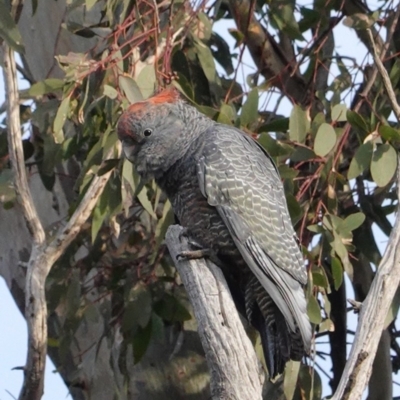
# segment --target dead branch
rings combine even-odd
[[[188,293],[198,324],[198,329],[211,375],[211,393],[213,399],[246,400],[252,400],[261,399],[263,374],[251,343],[245,331],[234,304],[224,277],[220,269],[208,260],[177,260],[177,255],[189,249],[187,239],[181,237],[182,227],[174,225],[167,230],[166,241],[169,251]]]
[[[33,240],[33,244],[27,270],[25,290],[25,315],[28,327],[28,352],[23,386],[19,398],[21,400],[38,400],[42,397],[44,384],[44,373],[47,350],[47,310],[45,292],[45,281],[53,265],[80,231],[84,223],[90,215],[109,178],[111,171],[101,176],[94,176],[91,184],[78,207],[67,224],[50,243],[46,245],[46,235],[37,213],[29,188],[26,173],[22,145],[16,67],[13,51],[4,41],[3,45],[4,55],[4,74],[7,102],[8,140],[10,159],[14,174],[14,186],[17,193],[17,197]]]
[[[354,341],[346,366],[338,387],[331,400],[359,400],[369,380],[371,374],[372,366],[384,326],[386,316],[400,281],[400,254],[397,250],[400,245],[400,213],[398,209],[395,223],[392,230],[386,250],[378,269],[370,290],[361,308],[360,316]],[[400,199],[400,169],[399,167],[397,177],[398,197]]]
[[[400,107],[396,99],[396,94],[395,94],[388,74],[386,69],[383,64],[379,56],[371,30],[367,29],[368,36],[373,50],[372,54],[378,70],[382,78],[384,86],[388,95],[390,103],[392,107],[398,121],[400,122]],[[400,10],[400,7],[397,9]]]

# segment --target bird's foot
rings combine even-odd
[[[177,260],[191,260],[205,258],[209,258],[211,255],[211,250],[209,249],[197,249],[199,250],[194,250],[184,251],[178,254],[176,257]]]
[[[200,243],[191,237],[190,233],[188,228],[183,228],[179,234],[179,240],[182,240],[182,238],[186,238],[188,240],[188,244],[192,247],[196,249],[202,249],[203,247]]]

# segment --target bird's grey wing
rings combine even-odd
[[[257,143],[237,129],[221,125],[216,125],[206,133],[203,150],[198,160],[198,174],[200,189],[210,205],[215,206],[230,231],[234,241],[247,264],[282,312],[288,324],[293,331],[297,325],[302,335],[306,349],[310,347],[311,329],[307,315],[306,304],[302,287],[308,281],[302,256],[296,242],[294,230],[288,213],[282,183],[273,162],[259,147]]]

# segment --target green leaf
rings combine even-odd
[[[320,112],[318,113],[317,113],[311,123],[311,133],[314,138],[315,138],[316,134],[317,134],[318,130],[322,124],[326,122],[326,118],[324,113]]]
[[[64,139],[64,135],[62,129],[67,118],[67,116],[70,110],[70,98],[71,97],[67,96],[62,101],[57,111],[56,117],[55,117],[53,125],[54,137],[56,143],[62,143]]]
[[[373,144],[370,142],[366,142],[359,147],[356,152],[350,164],[347,176],[349,180],[355,178],[365,171],[370,165],[372,157],[373,151]]]
[[[343,268],[341,263],[339,259],[335,257],[332,257],[331,262],[331,269],[334,286],[335,290],[338,290],[342,284],[343,280]]]
[[[258,132],[281,132],[286,133],[289,129],[289,118],[280,118],[273,120],[273,121],[263,125],[258,129]]]
[[[149,345],[152,334],[152,321],[151,319],[145,328],[139,327],[133,336],[132,344],[133,348],[134,364],[137,364],[142,358],[145,354]]]
[[[299,105],[295,105],[292,110],[289,121],[289,136],[291,140],[300,143],[304,143],[307,134],[310,128],[310,121],[307,112],[300,107]]]
[[[388,141],[391,141],[400,142],[400,130],[390,127],[392,126],[384,125],[380,125],[378,131],[382,138]]]
[[[111,99],[113,99],[117,98],[118,94],[117,90],[109,85],[107,85],[105,84],[103,88],[103,94]]]
[[[284,388],[284,392],[286,400],[292,400],[293,398],[296,387],[301,363],[298,361],[289,360],[286,364],[285,366],[284,377],[284,382],[283,386]]]
[[[208,43],[209,46],[215,59],[225,70],[228,75],[232,74],[234,72],[234,68],[233,68],[231,51],[226,41],[220,36],[217,33],[213,32],[211,38]],[[216,48],[216,50],[213,49]]]
[[[188,310],[179,302],[177,298],[169,294],[165,294],[161,300],[154,304],[154,310],[160,317],[169,322],[181,322],[186,321],[191,319],[192,317]]]
[[[145,328],[149,323],[152,311],[152,297],[149,289],[142,284],[137,284],[130,290],[129,295],[129,300],[126,306],[122,320],[122,328],[123,332],[134,331],[138,328],[137,327]]]
[[[298,162],[316,158],[316,154],[311,149],[304,147],[297,147],[290,157],[291,161],[296,162]]]
[[[326,288],[328,287],[328,283],[325,275],[319,272],[314,272],[312,273],[313,281],[314,285],[321,287]]]
[[[250,91],[247,97],[246,101],[243,105],[241,112],[240,120],[242,126],[246,126],[246,128],[250,124],[257,121],[258,115],[258,92],[257,88],[254,88],[254,89]]]
[[[325,230],[323,226],[315,224],[316,225],[313,225],[307,226],[307,229],[312,232],[319,233],[325,232],[323,231]]]
[[[64,84],[64,81],[60,79],[50,78],[33,84],[28,90],[28,94],[31,96],[35,97],[45,95],[43,94],[53,93],[63,88]]]
[[[129,160],[125,159],[123,162],[122,175],[124,179],[128,182],[132,190],[133,194],[136,190],[137,185],[138,181],[138,176],[137,178],[136,173],[134,170],[133,165]]]
[[[346,117],[347,117],[347,121],[351,124],[352,127],[363,134],[368,133],[368,127],[366,122],[361,115],[353,111],[349,110],[347,110]]]
[[[212,53],[209,47],[207,46],[199,40],[195,39],[194,43],[201,66],[205,75],[210,82],[215,82],[217,77],[216,72],[214,60]]]
[[[308,299],[307,310],[308,315],[311,323],[318,325],[322,321],[320,308],[318,303],[316,299],[312,294]]]
[[[387,185],[393,177],[396,171],[397,165],[397,154],[394,148],[389,144],[385,144],[378,146],[373,154],[371,162],[371,174],[373,179],[378,186],[382,187]]]
[[[168,228],[174,221],[174,215],[171,204],[168,199],[164,205],[162,218],[158,222],[155,231],[155,239],[156,239],[154,247],[153,245],[152,253],[153,253],[151,258],[150,263],[153,263],[158,255],[158,250],[161,244],[164,239],[166,232]]]
[[[95,207],[93,211],[92,221],[91,228],[91,233],[92,243],[94,243],[98,234],[99,231],[107,215],[107,214],[106,210],[102,210],[101,208],[100,201]],[[105,195],[103,192],[102,196]]]
[[[236,41],[235,48],[239,46],[244,40],[245,39],[245,35],[239,30],[234,28],[229,28],[228,31],[231,35]]]
[[[332,121],[344,122],[347,121],[347,108],[345,104],[336,104],[332,109],[331,113],[331,117]]]
[[[143,97],[143,98],[147,98],[151,96],[154,92],[156,81],[156,77],[155,72],[154,65],[146,65],[141,71],[138,76],[136,80],[137,86],[138,86]]]
[[[322,399],[322,382],[320,376],[315,368],[311,368],[307,365],[301,365],[299,375],[299,380],[298,385],[299,383],[301,393],[298,399],[305,400],[317,400]]]
[[[353,231],[361,226],[362,224],[365,220],[365,216],[362,212],[358,212],[350,215],[346,217],[342,224],[340,225],[340,229],[342,229],[346,231]]]
[[[5,40],[9,47],[16,51],[20,52],[24,52],[24,47],[22,43],[22,38],[16,25],[10,13],[8,5],[5,0],[0,0],[0,36]]]
[[[155,219],[157,219],[157,217],[154,212],[153,209],[153,207],[148,197],[148,191],[146,187],[143,187],[139,192],[137,195],[137,197],[139,201],[143,207],[150,215],[152,217]]]
[[[217,122],[223,123],[228,125],[232,125],[236,119],[236,114],[232,106],[224,103],[221,107],[218,115]]]
[[[323,157],[329,153],[334,147],[336,143],[337,137],[334,129],[331,125],[326,123],[322,123],[318,129],[314,144],[314,150],[317,155]]]
[[[129,102],[132,104],[143,100],[143,96],[141,91],[137,83],[130,77],[121,75],[118,80],[120,88],[121,88]]]
[[[286,193],[286,199],[289,212],[292,222],[294,225],[299,221],[303,214],[302,215],[302,210],[298,202],[294,196],[290,193]]]
[[[288,149],[287,147],[283,147],[278,141],[271,137],[268,133],[264,132],[260,134],[258,141],[268,152],[272,157],[276,157],[285,155],[289,155],[293,150],[292,148]]]

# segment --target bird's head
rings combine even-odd
[[[117,128],[118,137],[122,143],[124,153],[127,159],[133,163],[138,173],[145,178],[157,177],[167,170],[180,158],[184,155],[191,143],[195,138],[193,134],[197,129],[190,125],[190,121],[196,120],[195,116],[200,114],[195,109],[181,100],[179,93],[172,88],[163,91],[147,100],[132,104],[124,111],[119,120]]]

